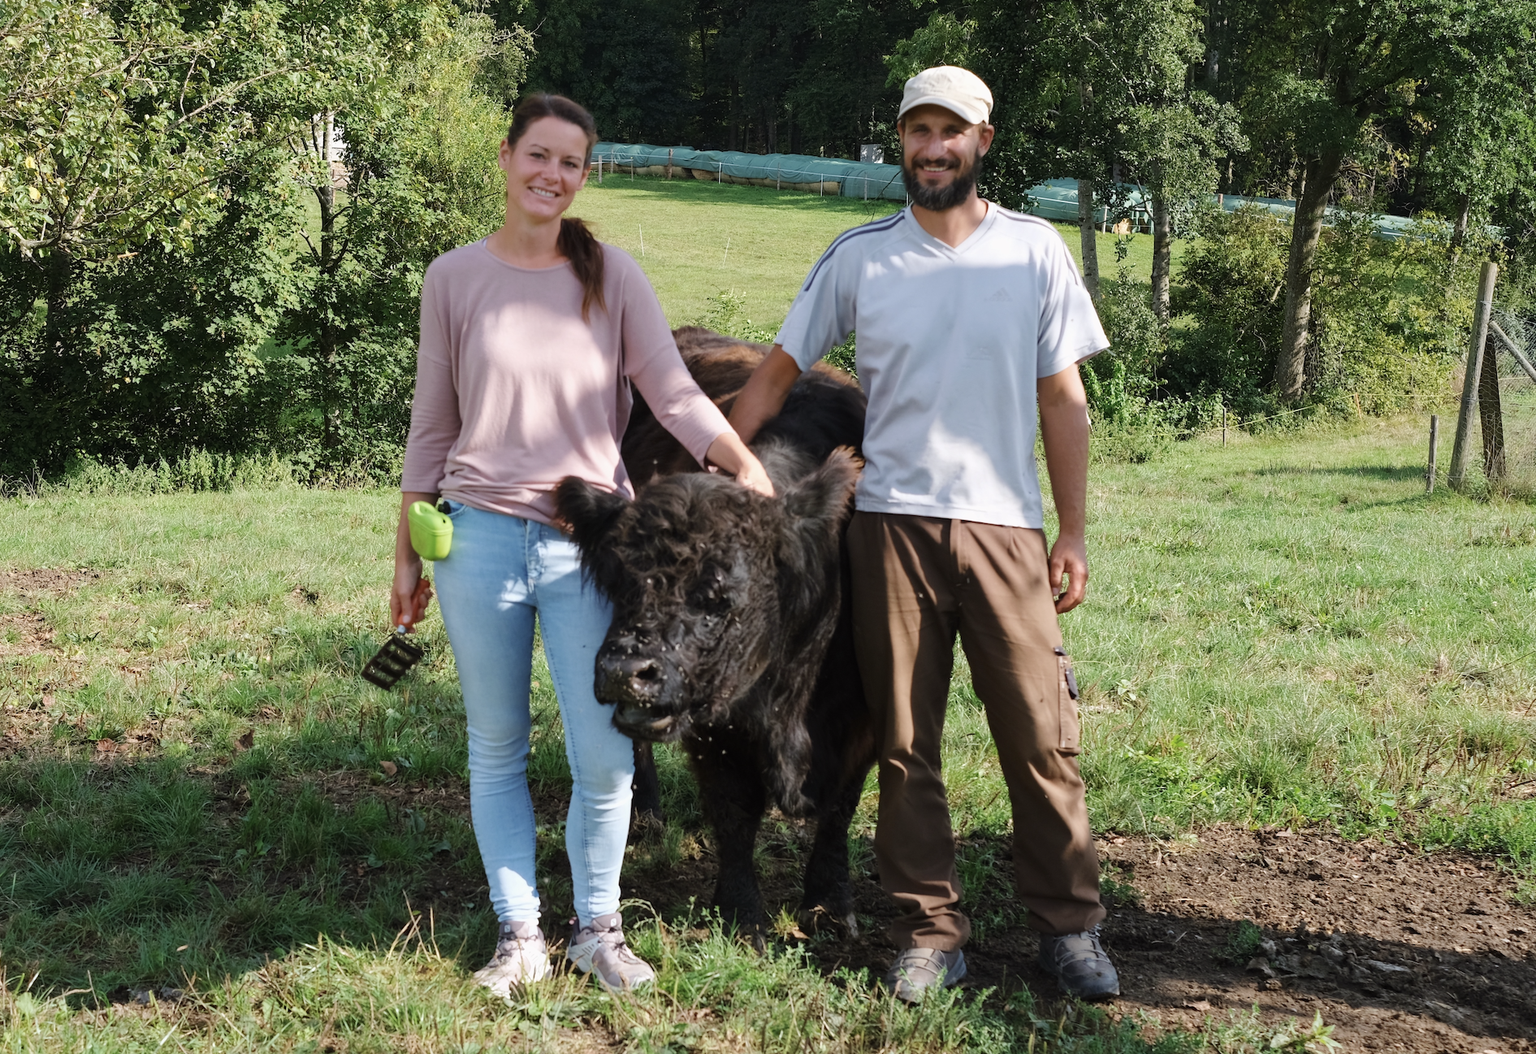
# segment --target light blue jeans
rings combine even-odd
[[[443,618],[455,656],[467,716],[471,816],[498,919],[537,922],[540,914],[535,874],[535,820],[526,777],[531,721],[529,700],[535,613],[562,718],[573,787],[566,828],[566,845],[572,872],[575,909],[582,925],[619,908],[619,875],[627,839],[633,774],[633,744],[611,724],[611,710],[593,696],[595,659],[611,620],[611,606],[582,575],[577,547],[558,530],[537,522],[449,502],[454,528],[449,557],[435,563],[435,582]]]

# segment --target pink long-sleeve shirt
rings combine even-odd
[[[711,443],[730,426],[686,370],[651,285],[633,259],[620,249],[604,244],[604,308],[592,305],[589,322],[581,318],[582,287],[570,264],[535,270],[516,267],[496,258],[482,241],[442,254],[427,269],[422,295],[417,377],[401,490],[438,493],[471,506],[553,524],[553,490],[566,475],[631,496],[633,491],[619,452],[632,405],[631,381],[662,423],[701,464]]]

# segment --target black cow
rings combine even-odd
[[[614,603],[614,619],[596,664],[596,695],[615,707],[614,724],[639,742],[682,741],[699,784],[704,812],[717,840],[719,866],[714,902],[726,918],[756,928],[767,922],[751,858],[764,809],[775,804],[788,815],[817,817],[816,837],[804,879],[799,922],[807,931],[830,919],[857,932],[848,873],[846,832],[874,757],[873,734],[853,653],[843,537],[856,476],[866,400],[856,384],[842,372],[821,365],[801,376],[779,416],[767,423],[751,445],[774,482],[777,498],[765,499],[720,476],[703,473],[639,405],[624,440],[624,458],[638,486],[634,503],[569,477],[558,488],[558,504],[594,580]],[[689,328],[676,334],[687,365],[706,393],[726,410],[767,349]]]

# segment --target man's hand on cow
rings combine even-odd
[[[706,453],[707,460],[735,477],[739,484],[769,499],[775,496],[773,484],[760,462],[733,430],[717,436]]]
[[[1052,547],[1049,562],[1049,584],[1055,599],[1055,611],[1060,614],[1070,611],[1085,599],[1088,576],[1086,542],[1082,535],[1060,535]],[[1063,577],[1067,582],[1063,588]]]

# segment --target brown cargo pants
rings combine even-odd
[[[856,511],[849,526],[854,631],[860,670],[877,725],[879,796],[875,854],[882,884],[903,910],[890,932],[897,948],[924,947],[950,951],[968,941],[970,922],[958,908],[962,893],[941,766],[940,748],[957,634],[971,668],[974,688],[986,711],[1013,809],[1015,886],[1035,929],[1051,934],[1087,931],[1103,919],[1097,858],[1086,811],[1084,785],[1078,768],[1079,730],[1075,694],[1048,584],[1048,561],[1043,531],[961,521]]]

